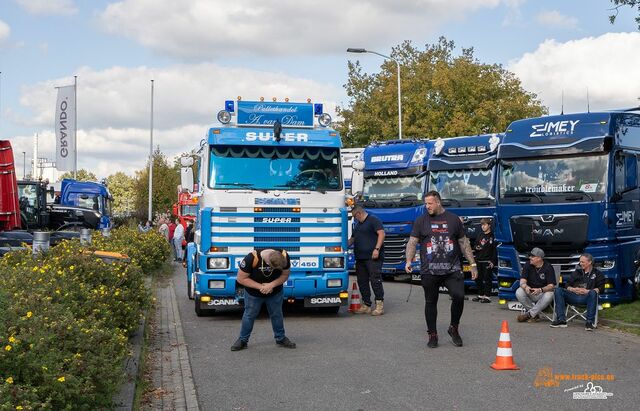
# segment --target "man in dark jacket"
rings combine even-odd
[[[554,293],[556,320],[552,322],[550,326],[554,328],[562,327],[563,328],[567,327],[565,312],[566,303],[587,306],[587,317],[585,328],[588,331],[592,331],[595,327],[595,317],[597,306],[598,295],[604,291],[605,280],[603,274],[597,269],[593,267],[593,258],[591,254],[585,253],[580,256],[579,265],[581,266],[573,272],[570,278],[567,282],[567,288],[556,288]]]

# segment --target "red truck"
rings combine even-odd
[[[182,225],[186,228],[189,221],[195,221],[198,209],[198,199],[195,193],[191,193],[181,190],[181,186],[178,186],[178,199],[177,203],[173,204],[173,215],[177,217]]]

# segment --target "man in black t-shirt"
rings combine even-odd
[[[237,276],[237,282],[245,287],[244,302],[244,311],[241,325],[240,336],[232,346],[230,350],[235,351],[246,349],[253,327],[255,319],[258,315],[263,304],[266,304],[277,345],[287,348],[296,348],[296,344],[289,340],[285,334],[282,309],[283,299],[283,285],[289,277],[291,265],[289,255],[283,250],[264,249],[251,252],[241,261]]]
[[[376,316],[384,314],[384,293],[381,270],[384,258],[384,242],[385,234],[382,222],[378,217],[368,213],[361,206],[355,205],[351,212],[356,223],[353,229],[352,236],[349,240],[349,246],[354,245],[354,255],[356,262],[355,269],[359,288],[362,294],[363,305],[354,313],[359,314],[369,314]],[[372,310],[370,282],[374,293],[376,304],[375,309]]]
[[[526,311],[516,317],[519,322],[533,322],[538,321],[540,312],[546,308],[553,300],[554,292],[553,292],[556,282],[556,277],[554,268],[548,262],[544,261],[545,254],[543,250],[537,247],[532,249],[529,255],[530,262],[523,266],[520,282],[520,287],[516,291],[516,297],[521,304],[525,307]]]
[[[444,209],[441,204],[441,199],[438,191],[430,191],[424,195],[425,208],[427,212],[415,220],[406,249],[406,264],[405,269],[407,273],[412,273],[412,262],[416,252],[416,245],[420,243],[420,253],[422,284],[425,296],[425,315],[429,340],[427,346],[433,348],[438,346],[438,337],[436,325],[437,319],[437,305],[440,286],[446,286],[452,299],[451,308],[451,321],[448,331],[454,345],[459,346],[463,345],[458,329],[459,323],[464,307],[464,280],[461,264],[461,256],[464,255],[471,265],[472,279],[476,279],[478,274],[473,252],[468,239],[465,234],[463,225],[458,216]]]

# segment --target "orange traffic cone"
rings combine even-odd
[[[502,323],[502,329],[500,334],[495,362],[490,367],[496,370],[519,370],[520,368],[514,363],[513,359],[512,348],[508,326],[508,323],[505,319]]]
[[[354,313],[361,308],[361,299],[356,280],[352,284],[352,288],[349,309],[348,307],[348,311]]]

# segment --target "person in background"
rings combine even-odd
[[[169,242],[169,230],[168,226],[167,221],[165,218],[161,217],[159,220],[160,227],[159,228],[159,233],[164,237],[167,242]]]
[[[481,221],[481,232],[476,239],[475,244],[475,256],[478,269],[478,276],[476,280],[478,292],[478,296],[471,300],[483,303],[491,303],[490,299],[493,282],[493,270],[497,262],[497,245],[492,230],[491,224],[492,220],[484,217]]]
[[[175,261],[177,257],[176,258],[175,249],[173,243],[174,233],[176,229],[176,225],[173,221],[169,220],[168,223],[169,235],[168,239],[170,244],[174,260]]]
[[[174,231],[173,239],[173,243],[175,252],[175,257],[174,261],[179,262],[177,261],[182,261],[182,257],[183,253],[182,244],[184,237],[185,230],[183,225],[181,224],[179,219],[176,219],[175,224],[176,222],[176,227]]]

